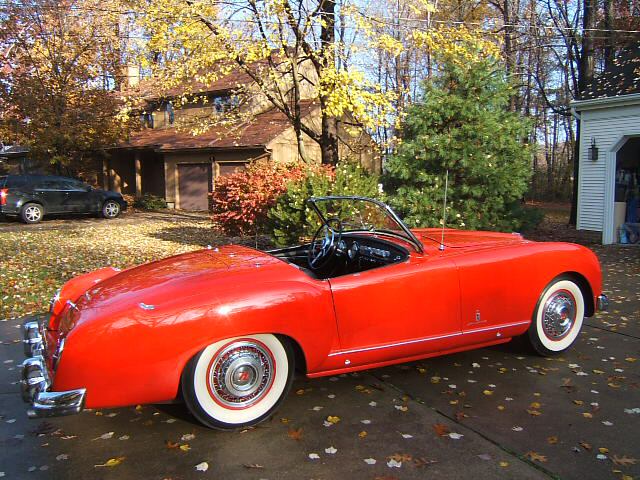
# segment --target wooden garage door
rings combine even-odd
[[[178,208],[185,210],[196,211],[201,211],[208,210],[208,199],[209,187],[211,184],[211,164],[178,164],[178,179],[179,201]]]

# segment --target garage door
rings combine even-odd
[[[196,211],[201,211],[208,210],[208,195],[211,183],[211,164],[178,164],[178,179],[179,201],[178,208],[185,210]]]

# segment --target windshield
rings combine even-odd
[[[341,221],[343,232],[358,231],[369,231],[401,237],[414,245],[418,251],[422,252],[422,245],[395,213],[385,204],[377,200],[361,197],[349,197],[321,197],[311,198],[309,201],[320,218],[321,222],[326,223],[328,219],[337,218]]]

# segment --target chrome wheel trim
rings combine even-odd
[[[106,216],[111,217],[116,217],[119,212],[119,206],[116,202],[110,201],[105,205],[104,209]]]
[[[267,393],[273,384],[275,371],[273,358],[267,347],[257,342],[243,341],[230,344],[220,351],[211,365],[208,376],[208,386],[214,400],[224,406],[237,409],[246,408],[260,401]]]
[[[29,205],[25,210],[24,217],[30,222],[36,222],[40,220],[42,216],[41,209],[38,207],[34,205]]]
[[[545,336],[550,339],[556,341],[562,339],[571,331],[576,319],[577,308],[576,301],[572,293],[567,290],[558,290],[551,295],[545,303],[542,315],[542,325]]]

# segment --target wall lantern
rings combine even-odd
[[[592,137],[591,140],[591,145],[588,150],[588,158],[589,160],[594,162],[598,160],[598,149],[596,145],[596,141],[594,137]]]

